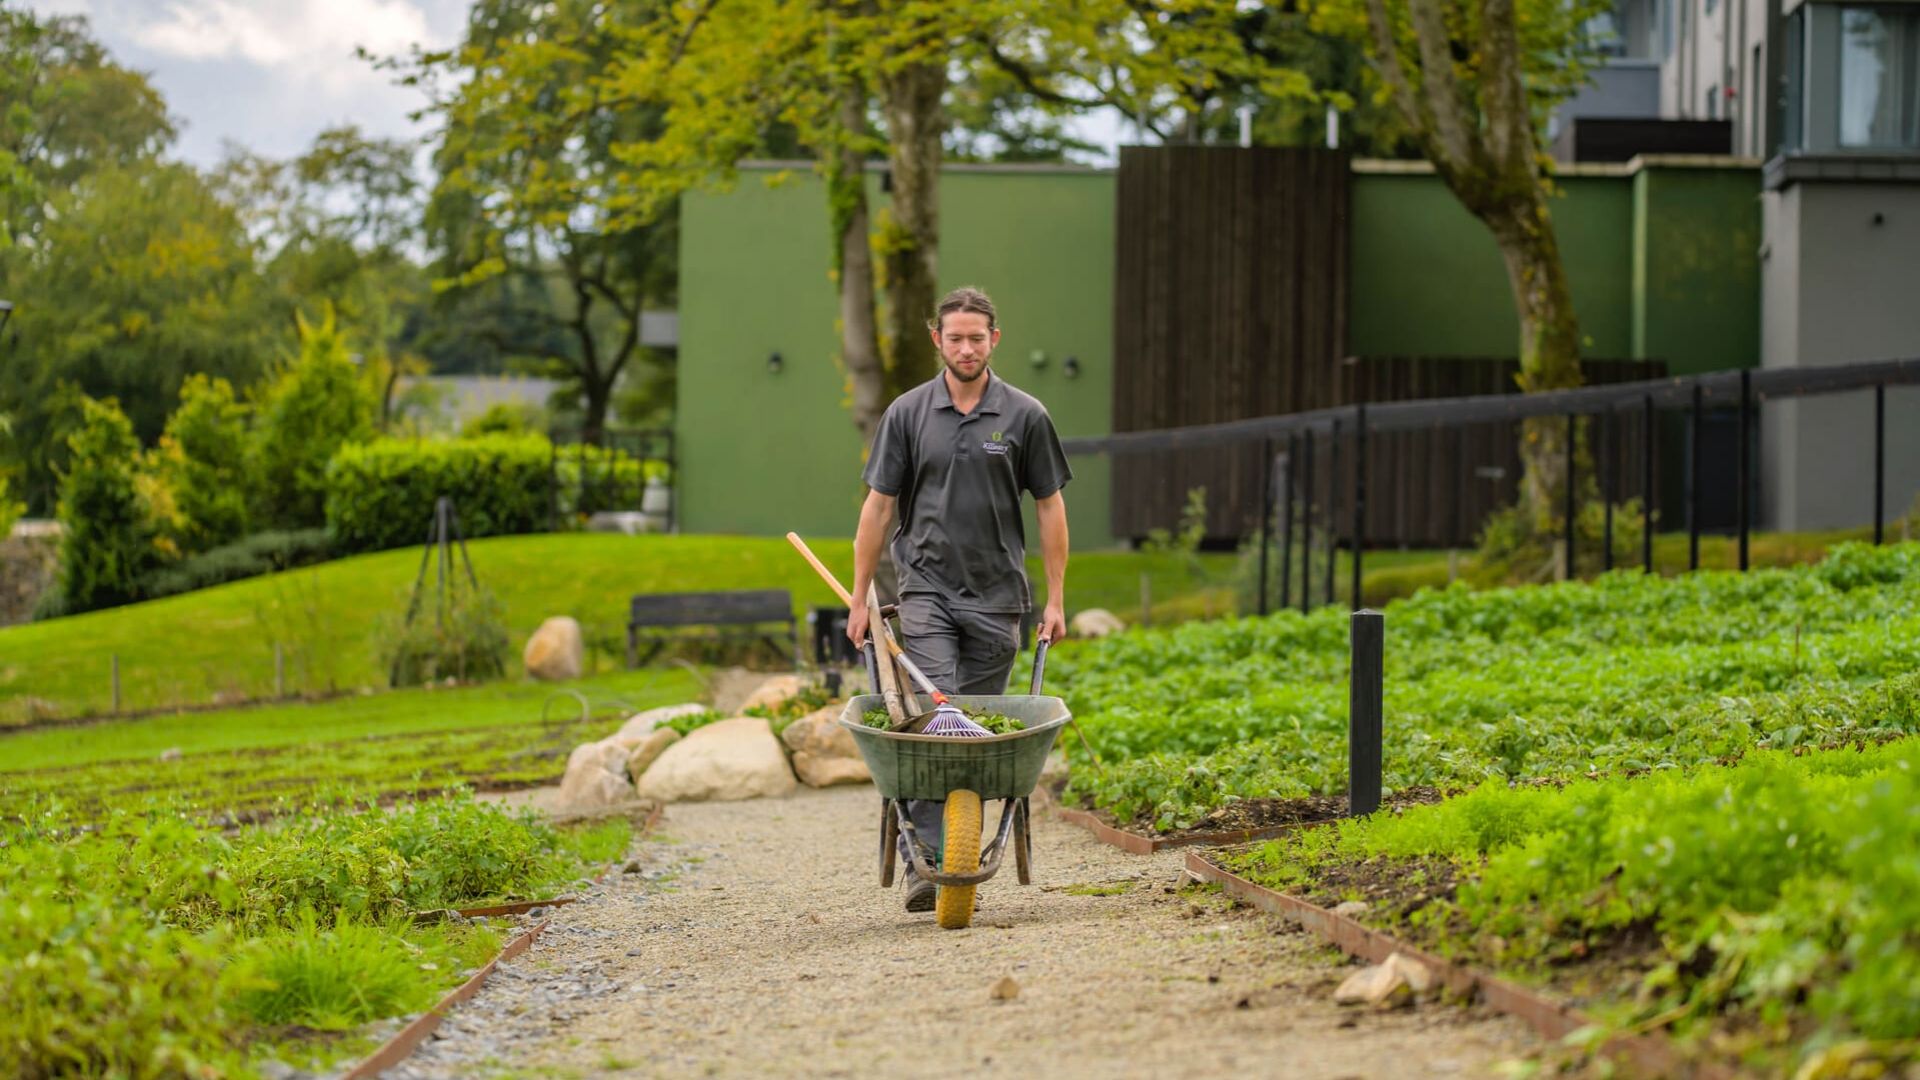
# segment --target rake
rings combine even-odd
[[[883,619],[879,619],[876,637],[885,644],[885,648],[933,703],[934,707],[931,718],[920,730],[920,734],[955,737],[985,737],[993,733],[970,719],[935,687],[895,640]],[[796,533],[789,532],[786,538],[851,609],[854,603],[850,594]]]

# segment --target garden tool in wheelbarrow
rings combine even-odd
[[[884,618],[885,612],[870,589],[867,601],[870,613],[870,632],[876,641],[883,642],[886,653],[929,698],[933,706],[932,711],[912,716],[894,715],[894,729],[918,734],[975,737],[987,736],[992,733],[966,716],[923,673],[894,638]],[[797,534],[790,532],[786,537],[850,609],[855,603],[850,593],[824,565]]]

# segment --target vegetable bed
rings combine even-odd
[[[1328,907],[1353,899],[1369,904],[1359,920],[1430,951],[1555,991],[1597,1018],[1604,1030],[1671,1033],[1685,1051],[1771,1075],[1878,1076],[1885,1065],[1920,1059],[1920,832],[1920,741],[1904,739],[1879,745],[1811,752],[1760,750],[1734,764],[1636,777],[1513,788],[1494,780],[1454,799],[1286,837],[1220,860],[1243,877]]]
[[[1880,739],[1920,727],[1920,684],[1906,674],[1920,670],[1920,544],[1876,548],[1848,544],[1812,567],[1739,573],[1705,572],[1671,580],[1622,571],[1591,582],[1475,592],[1460,588],[1424,593],[1386,608],[1385,783],[1388,791],[1418,786],[1461,789],[1490,778],[1528,780],[1672,769],[1737,758],[1750,750]],[[1338,795],[1346,778],[1347,613],[1331,608],[1125,634],[1093,642],[1065,643],[1050,656],[1050,678],[1103,755],[1096,764],[1075,739],[1067,744],[1076,758],[1066,799],[1152,831],[1183,830],[1236,801]]]

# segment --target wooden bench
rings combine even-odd
[[[634,668],[650,661],[669,641],[680,640],[763,641],[801,666],[798,629],[789,590],[781,589],[683,593],[639,594],[632,597],[627,634],[627,665]],[[638,654],[642,633],[650,637],[650,646],[644,658]],[[702,633],[674,633],[681,628],[708,628]],[[780,640],[780,632],[771,628],[776,624],[784,625],[785,645]]]

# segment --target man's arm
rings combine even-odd
[[[849,637],[856,647],[864,645],[869,627],[869,614],[866,604],[867,591],[872,582],[889,526],[895,513],[898,498],[870,489],[862,507],[854,544],[854,579],[847,631]]]
[[[1050,495],[1036,500],[1035,505],[1047,586],[1047,597],[1038,631],[1039,638],[1049,642],[1058,642],[1065,639],[1067,631],[1064,615],[1064,583],[1069,552],[1069,531],[1063,496],[1057,491]]]

